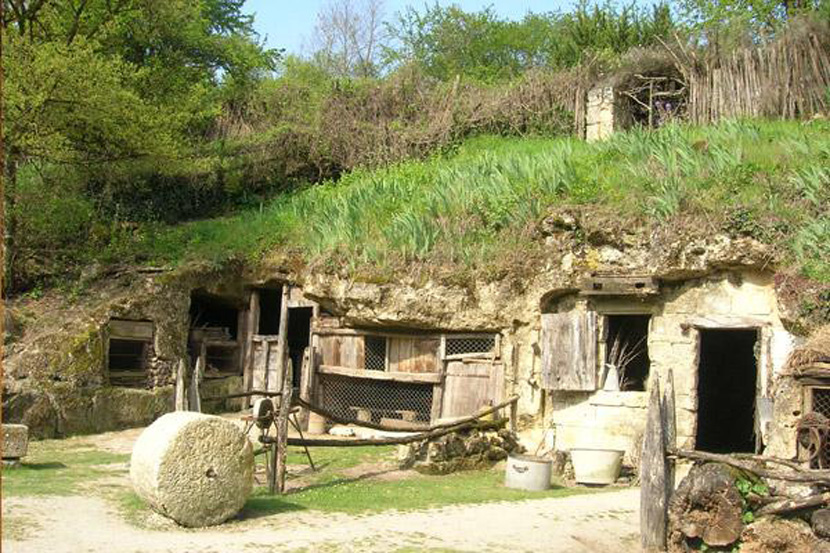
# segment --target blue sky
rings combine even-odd
[[[273,48],[285,48],[287,52],[300,54],[315,25],[317,12],[327,0],[300,0],[293,2],[282,0],[248,0],[245,5],[245,12],[256,14],[255,27],[262,37],[267,39],[267,46]],[[439,0],[440,5],[457,4],[467,11],[479,10],[491,5],[500,16],[518,20],[529,11],[542,12],[566,10],[576,3],[570,0]],[[409,6],[422,8],[425,2],[421,0],[385,0],[384,6],[387,18]],[[429,6],[436,0],[429,0]]]

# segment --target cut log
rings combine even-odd
[[[677,488],[669,504],[669,528],[668,551],[673,552],[687,552],[691,544],[701,540],[709,546],[721,547],[730,545],[740,538],[743,527],[742,514],[743,504],[741,496],[734,483],[735,479],[733,471],[723,464],[710,463],[693,467]]]

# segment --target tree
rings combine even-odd
[[[383,0],[329,0],[317,14],[317,22],[312,36],[313,59],[331,74],[338,77],[373,77],[379,74],[379,57],[383,40],[382,32]]]
[[[23,247],[52,251],[67,240],[79,240],[53,221],[73,221],[72,228],[83,229],[76,224],[101,215],[128,212],[130,217],[154,217],[166,212],[180,214],[187,203],[179,200],[162,209],[147,198],[170,198],[169,191],[192,190],[191,195],[207,197],[205,173],[215,161],[206,150],[212,128],[223,104],[247,93],[257,81],[273,69],[277,53],[263,48],[254,32],[251,17],[241,13],[241,0],[3,0],[6,11],[2,20],[7,80],[4,98],[7,119],[5,161],[9,268]],[[123,209],[118,199],[139,190],[142,200]],[[46,206],[51,197],[64,198],[62,203]],[[22,193],[31,205],[18,205]],[[55,215],[48,218],[31,218],[47,212]],[[52,208],[70,210],[56,214]]]
[[[687,22],[709,42],[716,42],[726,40],[739,40],[747,38],[757,40],[772,36],[794,17],[798,15],[819,10],[828,10],[830,4],[825,0],[682,0],[681,10]]]

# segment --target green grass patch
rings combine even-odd
[[[370,478],[344,478],[333,476],[303,489],[280,497],[270,496],[265,488],[258,488],[246,505],[246,512],[254,514],[272,514],[304,509],[355,514],[388,510],[412,510],[432,508],[458,504],[469,504],[499,501],[514,501],[567,496],[592,491],[584,488],[567,488],[555,485],[550,491],[532,492],[506,488],[503,483],[504,475],[503,470],[492,470],[467,471],[439,476],[419,475],[397,480],[386,480]]]
[[[528,230],[555,206],[583,205],[610,208],[622,221],[666,223],[683,215],[737,235],[752,236],[780,247],[788,261],[816,280],[830,281],[830,168],[830,122],[760,121],[729,121],[708,128],[673,124],[656,131],[633,130],[597,144],[570,138],[522,139],[485,136],[469,140],[451,152],[422,161],[410,161],[375,170],[357,170],[339,179],[283,195],[260,208],[225,217],[172,226],[145,225],[117,247],[97,255],[156,263],[175,263],[192,260],[218,262],[234,257],[258,259],[279,246],[297,252],[310,261],[360,272],[371,269],[375,274],[416,261],[474,271],[485,269],[492,258],[509,258],[519,244],[525,257],[529,251]]]
[[[2,471],[2,492],[4,497],[47,495],[72,495],[80,492],[84,485],[107,476],[126,474],[129,455],[112,453],[95,449],[80,443],[65,444],[57,439],[30,443],[28,453],[21,467]]]

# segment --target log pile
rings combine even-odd
[[[688,552],[702,547],[730,549],[740,545],[742,551],[777,551],[785,553],[830,552],[830,470],[809,468],[824,465],[812,458],[807,462],[746,453],[722,454],[678,449],[674,447],[674,406],[671,374],[669,373],[665,393],[661,396],[657,380],[650,383],[651,397],[643,448],[641,470],[641,529],[643,550],[650,551]],[[675,491],[672,486],[674,465],[680,458],[696,464]],[[826,450],[823,438],[816,451]],[[804,428],[815,430],[815,424],[808,422]],[[817,434],[830,435],[823,426]]]

